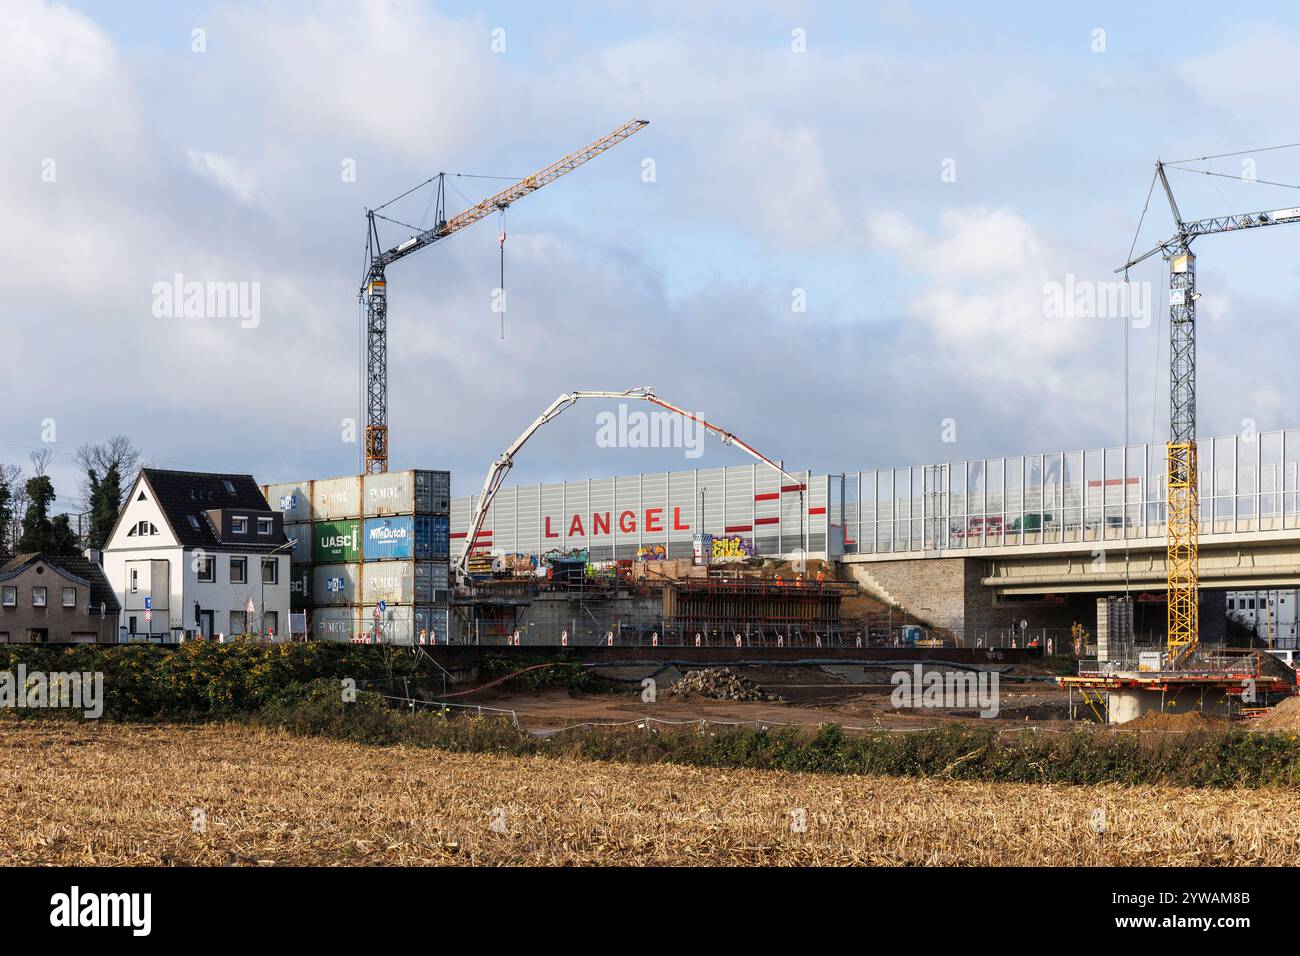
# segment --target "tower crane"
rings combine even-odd
[[[1191,655],[1199,641],[1198,600],[1199,557],[1198,552],[1199,510],[1196,429],[1196,338],[1195,334],[1196,260],[1190,249],[1192,241],[1202,236],[1300,221],[1300,207],[1236,214],[1191,221],[1183,219],[1166,175],[1166,167],[1194,173],[1178,164],[1195,160],[1184,160],[1177,163],[1156,162],[1154,183],[1158,179],[1166,196],[1177,229],[1174,234],[1115,270],[1121,273],[1159,253],[1169,264],[1170,352],[1170,431],[1167,446],[1166,494],[1167,637],[1170,660],[1175,663]]]
[[[723,443],[737,446],[755,459],[771,468],[784,478],[799,486],[801,521],[804,513],[802,482],[784,470],[782,466],[759,452],[741,439],[698,416],[657,397],[652,387],[639,386],[621,391],[577,391],[561,394],[521,434],[490,467],[469,524],[463,547],[450,568],[454,584],[462,584],[466,581],[468,560],[496,495],[513,464],[514,456],[539,429],[580,400],[598,398],[643,400],[685,417],[718,436]],[[704,523],[700,515],[701,531]]]
[[[502,211],[518,200],[579,167],[648,125],[647,120],[633,119],[581,149],[573,152],[449,219],[445,217],[445,172],[436,176],[434,225],[415,234],[386,251],[379,240],[376,219],[389,220],[375,209],[367,210],[367,250],[365,276],[359,294],[366,311],[366,393],[365,472],[370,474],[387,472],[389,456],[388,411],[386,270],[388,266],[483,219],[495,211]]]

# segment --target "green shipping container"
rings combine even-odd
[[[290,577],[290,607],[294,610],[302,610],[312,607],[312,566],[308,564],[296,564],[291,564]]]
[[[343,520],[316,522],[313,526],[313,562],[318,563],[343,563],[361,561],[360,538],[360,520]]]

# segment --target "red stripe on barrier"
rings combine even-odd
[[[766,518],[759,518],[755,519],[755,525],[766,525],[779,523],[780,519],[779,517],[770,517]]]
[[[781,486],[781,492],[785,493],[788,492],[806,491],[806,485],[802,484],[797,484],[795,485],[785,485]]]
[[[818,507],[814,508],[810,508],[808,511],[808,515],[818,515],[825,514],[827,509],[824,507]]]
[[[754,501],[760,501],[775,500],[779,499],[779,493],[765,493],[761,494],[754,494]]]
[[[739,525],[735,526],[726,526],[723,532],[727,534],[752,531],[752,525]]]

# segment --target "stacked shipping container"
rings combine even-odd
[[[400,472],[268,485],[261,488],[272,509],[283,512],[287,537],[295,541],[291,579],[293,609],[307,611],[309,629],[314,638],[330,640],[366,640],[390,643],[446,642],[448,629],[450,473],[445,471],[412,470]]]

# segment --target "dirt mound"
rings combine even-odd
[[[670,693],[677,696],[696,695],[723,700],[746,701],[780,701],[780,697],[769,693],[759,685],[725,668],[708,668],[688,672],[672,686]]]
[[[1252,729],[1271,731],[1293,731],[1300,730],[1300,697],[1289,697],[1274,707],[1264,716],[1251,723]]]
[[[1220,729],[1228,723],[1226,718],[1210,715],[1197,711],[1190,711],[1181,713],[1153,712],[1121,725],[1125,729],[1176,731],[1190,731]]]

